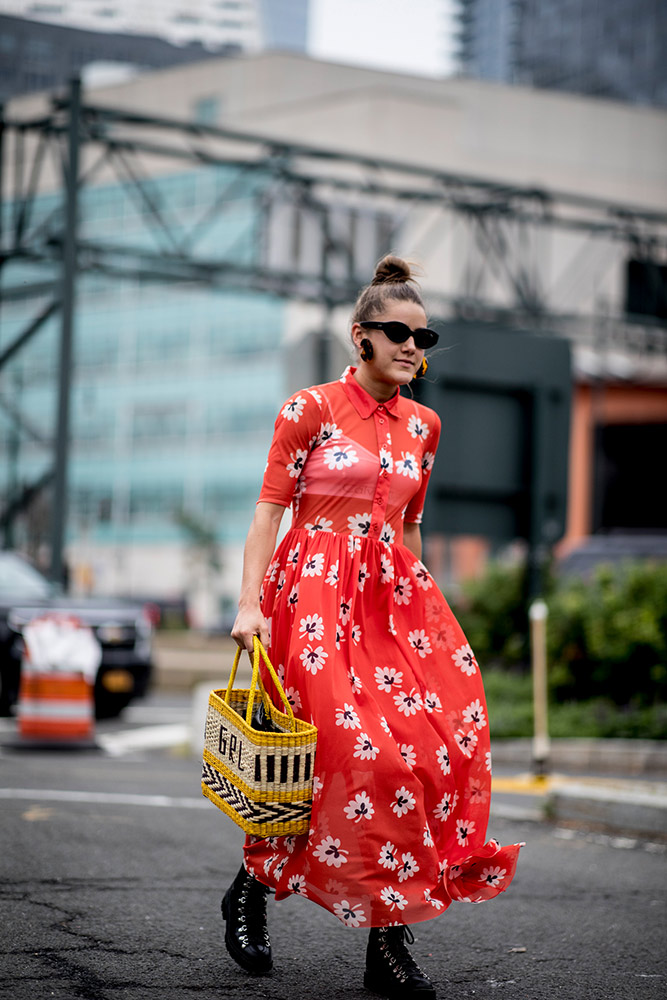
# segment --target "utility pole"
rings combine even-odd
[[[68,153],[64,170],[64,181],[66,194],[63,248],[61,336],[60,341],[58,391],[56,426],[55,470],[53,494],[50,577],[54,582],[63,583],[65,578],[63,554],[66,528],[68,501],[68,471],[70,436],[70,401],[72,366],[72,355],[76,276],[78,264],[77,255],[78,193],[80,130],[81,86],[79,78],[73,78],[70,87],[68,141]]]

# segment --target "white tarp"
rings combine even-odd
[[[29,656],[23,659],[22,669],[39,673],[52,671],[69,672],[82,672],[90,684],[94,682],[102,655],[101,647],[90,627],[83,625],[75,619],[52,616],[45,616],[33,620],[23,630],[23,637]]]

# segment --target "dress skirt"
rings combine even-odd
[[[419,922],[441,914],[453,900],[476,902],[489,899],[506,889],[514,874],[520,844],[502,847],[487,835],[491,780],[488,719],[480,670],[464,634],[428,571],[406,546],[340,532],[292,528],[279,545],[264,582],[261,604],[270,624],[270,655],[297,716],[318,726],[318,738],[310,833],[296,837],[246,838],[245,866],[281,899],[295,892],[332,911],[346,926],[366,927]]]

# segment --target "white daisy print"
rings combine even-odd
[[[298,543],[294,548],[290,549],[288,555],[288,563],[295,569],[298,562],[300,550],[300,546]]]
[[[386,583],[391,582],[394,578],[394,566],[392,561],[387,555],[381,555],[381,575],[380,579],[382,583]]]
[[[429,472],[433,467],[435,459],[435,453],[428,451],[424,451],[422,458],[422,470],[425,472]]]
[[[389,523],[385,522],[383,524],[380,536],[380,541],[388,545],[393,544],[395,537],[395,531]]]
[[[285,689],[285,694],[290,704],[294,710],[299,710],[302,706],[301,698],[298,690],[292,686]]]
[[[412,438],[420,438],[424,439],[428,435],[429,425],[420,418],[413,414],[409,419],[407,428]]]
[[[462,728],[457,731],[455,738],[460,750],[466,758],[471,758],[477,746],[478,740],[478,735],[474,729],[468,729]]]
[[[298,478],[304,467],[308,454],[306,450],[297,449],[296,452],[290,453],[290,461],[286,466],[286,470],[288,471],[291,478]]]
[[[361,723],[357,714],[352,705],[345,703],[343,709],[336,709],[336,726],[342,726],[346,729],[360,729]]]
[[[394,844],[388,841],[387,841],[381,849],[378,863],[382,866],[391,870],[395,870],[399,863],[396,853],[396,849]]]
[[[342,641],[345,641],[345,637],[343,627],[339,622],[336,626],[336,633],[335,640],[336,648],[340,651]]]
[[[358,694],[362,689],[363,685],[361,680],[355,673],[352,667],[348,671],[348,679],[350,683],[351,687],[354,692]]]
[[[390,474],[393,470],[393,458],[391,452],[386,449],[383,446],[380,450],[379,457],[381,470],[383,470],[385,474]]]
[[[271,563],[268,569],[266,574],[272,583],[275,579],[280,565],[279,560],[275,560],[275,561]]]
[[[365,584],[370,575],[367,564],[366,562],[360,564],[359,568],[358,577],[358,588],[360,592],[363,591]]]
[[[277,864],[274,870],[274,878],[278,881],[281,877],[284,869],[289,859],[285,857]]]
[[[471,648],[469,644],[465,644],[457,649],[452,655],[455,665],[459,667],[466,675],[471,676],[477,671],[477,663]]]
[[[449,752],[447,747],[444,743],[436,752],[436,757],[443,773],[443,774],[447,774],[451,773],[451,766]]]
[[[306,670],[315,676],[323,667],[328,654],[321,645],[314,648],[308,643],[300,655],[301,661]]]
[[[323,458],[324,462],[330,470],[335,470],[340,471],[351,466],[359,461],[356,450],[349,446],[342,445],[338,446],[333,446],[325,450]]]
[[[269,874],[272,865],[276,860],[276,856],[272,856],[267,858],[264,862],[263,866],[264,874],[267,875]]]
[[[494,887],[499,885],[504,879],[506,875],[506,870],[499,867],[491,867],[483,869],[478,880],[488,885]]]
[[[444,906],[443,902],[432,897],[430,890],[427,886],[424,891],[424,897],[425,901],[429,902],[433,907],[439,910]]]
[[[298,423],[306,404],[306,400],[302,396],[298,395],[286,403],[282,411],[282,416],[286,419]]]
[[[355,623],[352,625],[351,634],[352,639],[355,644],[359,643],[361,639],[362,633],[361,627]]]
[[[333,867],[338,868],[348,860],[346,856],[350,852],[341,848],[341,841],[331,836],[326,836],[313,852],[314,857],[319,861]]]
[[[367,512],[356,514],[348,517],[348,528],[351,535],[364,536],[368,534],[371,526],[371,514]]]
[[[322,423],[316,439],[318,445],[338,440],[342,434],[342,430],[334,423]]]
[[[365,760],[375,760],[380,751],[379,748],[374,746],[372,741],[366,733],[360,733],[356,739],[355,750],[353,756]]]
[[[347,900],[343,900],[339,903],[334,903],[333,908],[336,916],[347,926],[358,927],[361,923],[366,922],[366,917],[361,904],[351,905]]]
[[[424,709],[429,713],[438,712],[442,712],[442,707],[440,699],[436,692],[430,692],[426,691],[424,695]]]
[[[426,823],[423,833],[423,842],[424,846],[429,848],[434,846],[434,842],[432,836],[428,823]]]
[[[394,695],[394,701],[399,712],[403,714],[407,717],[414,715],[422,708],[422,698],[415,686],[409,692],[401,691]]]
[[[401,863],[398,869],[398,879],[400,883],[412,877],[420,870],[419,866],[411,853],[401,853]]]
[[[350,534],[348,537],[348,552],[352,555],[361,549],[361,538],[362,537]]]
[[[447,820],[455,808],[458,798],[458,793],[455,792],[454,794],[446,793],[433,811],[436,818],[442,821]]]
[[[408,477],[412,479],[418,480],[420,476],[421,466],[415,455],[409,452],[401,452],[402,458],[396,463],[395,470],[398,474]]]
[[[380,896],[383,901],[392,911],[396,908],[400,910],[404,909],[407,904],[407,898],[391,886],[386,886],[381,891]]]
[[[283,570],[281,570],[276,587],[276,592],[282,591],[286,581],[286,572]]]
[[[353,798],[343,810],[345,814],[346,818],[357,823],[363,819],[370,820],[374,814],[374,807],[372,802],[366,792],[362,791]]]
[[[322,617],[316,614],[313,614],[301,619],[300,624],[300,638],[308,638],[316,640],[321,640],[324,633],[324,621]]]
[[[322,780],[316,774],[313,779],[313,798],[322,790],[324,786]]]
[[[394,597],[396,604],[400,605],[409,604],[412,596],[412,583],[408,577],[400,577],[394,587]]]
[[[456,828],[457,840],[460,845],[463,846],[467,845],[470,836],[475,830],[475,822],[467,819],[456,820]]]
[[[330,565],[326,579],[326,583],[331,586],[336,586],[339,581],[339,560],[337,560]]]
[[[322,398],[318,391],[312,387],[306,390],[320,406],[322,402]]]
[[[468,725],[474,725],[477,730],[481,730],[487,725],[484,707],[480,701],[476,700],[466,707],[463,713],[463,721]]]
[[[296,605],[298,603],[299,585],[300,584],[296,583],[290,592],[288,599],[289,606],[293,609]]]
[[[403,816],[411,810],[415,808],[416,801],[414,795],[403,786],[395,791],[396,797],[391,807],[393,812],[399,817]]]
[[[492,758],[491,751],[487,751],[485,755],[485,765],[488,772],[492,774]]]
[[[306,879],[301,873],[288,878],[287,887],[289,891],[297,895],[307,897],[306,886]]]
[[[302,575],[308,577],[322,576],[324,565],[324,553],[316,553],[307,555],[302,568]]]
[[[417,760],[416,754],[414,751],[414,745],[402,744],[400,747],[400,752],[407,765],[412,769],[415,765]]]
[[[413,564],[412,569],[419,587],[424,590],[429,590],[432,586],[432,580],[426,568],[421,561],[418,561]]]
[[[425,630],[414,630],[408,633],[408,640],[421,659],[432,653],[432,650],[429,638]]]
[[[379,721],[382,729],[390,736],[393,735],[385,717],[380,717]]]
[[[395,636],[397,635],[397,631],[394,622],[393,614],[390,614],[388,620],[388,629],[389,633]]]
[[[351,601],[348,599],[342,599],[340,603],[339,609],[339,616],[342,623],[346,624],[349,618],[351,607]]]
[[[329,520],[322,516],[312,522],[306,524],[306,529],[311,532],[321,531],[324,532],[331,532],[332,530],[333,521]]]
[[[283,845],[288,854],[293,854],[296,843],[296,837],[293,835],[288,835],[283,838]]]

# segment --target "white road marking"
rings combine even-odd
[[[9,800],[37,802],[61,802],[108,805],[131,805],[164,808],[197,809],[210,809],[210,804],[206,798],[182,797],[175,797],[163,795],[143,795],[137,794],[48,789],[0,788],[0,799]]]
[[[165,748],[189,743],[190,737],[190,727],[185,724],[167,724],[147,726],[97,735],[96,741],[101,748],[110,755],[118,756],[135,751]]]

